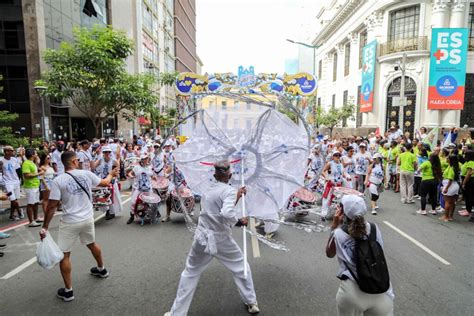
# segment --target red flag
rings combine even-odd
[[[375,136],[380,136],[380,128],[377,128],[375,132]]]

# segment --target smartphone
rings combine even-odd
[[[5,195],[8,197],[12,195],[13,193],[14,192],[9,192]]]

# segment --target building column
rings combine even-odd
[[[41,127],[44,123],[42,119],[43,114],[41,100],[39,94],[34,90],[35,81],[41,78],[41,49],[40,44],[44,49],[45,43],[40,43],[40,34],[38,23],[42,23],[43,27],[43,40],[44,38],[44,16],[42,7],[43,5],[42,1],[30,0],[22,0],[22,8],[24,28],[26,57],[27,64],[28,88],[30,108],[31,128],[31,137],[43,137]],[[47,109],[45,109],[45,116],[48,116]],[[48,129],[44,132],[48,133]],[[50,129],[51,125],[47,128]]]
[[[466,27],[465,22],[465,14],[466,6],[463,0],[455,0],[451,7],[451,15],[449,27],[452,28],[457,28]],[[460,121],[460,110],[444,110],[442,117],[442,126],[449,127],[454,127],[459,125]]]
[[[383,125],[383,122],[379,122],[378,118],[378,114],[382,109],[380,108],[382,104],[385,104],[385,100],[381,100],[382,94],[381,87],[374,84],[374,101],[373,112],[363,113],[362,118],[362,126],[367,127],[378,127]],[[367,44],[376,39],[379,44],[381,36],[383,21],[383,11],[374,11],[364,22],[367,28]],[[378,81],[377,79],[380,75],[380,66],[376,60],[375,71],[375,78],[374,83]]]
[[[442,0],[433,0],[431,10],[431,28],[440,28],[449,27],[449,7],[446,1]],[[435,127],[441,125],[442,114],[442,110],[431,110],[427,109],[427,104],[420,104],[419,109],[421,110],[426,109],[423,120],[424,124],[420,124],[430,127]],[[426,85],[426,91],[428,91],[429,81],[429,71],[427,71],[425,79]],[[431,31],[429,35],[431,38]],[[428,100],[426,97],[426,101]]]

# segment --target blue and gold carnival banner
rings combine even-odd
[[[432,36],[430,56],[430,70],[428,96],[428,109],[433,110],[462,110],[464,106],[465,85],[467,62],[468,38],[468,32],[467,28],[434,28],[432,31]]]

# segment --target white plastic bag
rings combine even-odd
[[[38,264],[42,267],[46,269],[50,269],[52,268],[63,259],[64,255],[63,253],[50,235],[51,234],[47,234],[45,238],[38,244],[36,253],[37,259]]]

